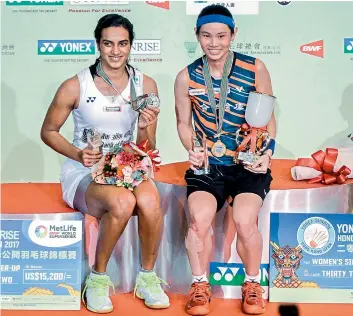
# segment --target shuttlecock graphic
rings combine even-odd
[[[198,42],[185,42],[184,45],[188,53],[188,56],[192,58],[193,57],[195,56],[195,52],[198,44]]]
[[[327,243],[329,239],[329,233],[327,229],[322,225],[318,224],[314,224],[312,225],[311,225],[305,230],[304,235],[304,240],[306,244],[312,248],[320,248],[324,247]]]

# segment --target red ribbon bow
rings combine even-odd
[[[300,166],[312,168],[322,172],[322,174],[312,179],[308,180],[308,183],[321,183],[329,185],[335,183],[342,184],[347,180],[348,176],[351,172],[351,169],[344,165],[336,172],[333,171],[335,163],[337,159],[338,154],[338,150],[333,148],[327,148],[325,154],[321,149],[310,156],[313,158],[299,158],[296,163],[296,166]]]
[[[250,127],[247,123],[243,123],[241,126],[241,130],[243,133],[247,132],[247,135],[237,149],[236,152],[239,152],[244,150],[250,141],[250,151],[255,154],[256,148],[256,147],[261,148],[262,144],[262,139],[261,137],[257,137],[259,132],[266,131],[266,127],[258,128],[254,128]]]
[[[137,147],[148,155],[152,161],[153,169],[155,172],[159,170],[161,168],[157,167],[161,164],[161,158],[159,154],[159,150],[157,149],[152,149],[154,150],[149,149],[149,143],[148,138],[137,145]]]

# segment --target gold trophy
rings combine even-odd
[[[205,136],[204,134],[201,142],[194,131],[193,133],[193,140],[192,138],[193,144],[193,151],[197,153],[203,153],[204,155],[203,163],[201,167],[200,167],[193,171],[195,175],[201,175],[208,174],[210,173],[210,169],[208,157],[208,152],[207,141]]]
[[[249,93],[249,96],[245,113],[245,119],[247,123],[242,125],[240,129],[238,129],[235,135],[235,140],[238,146],[234,158],[235,163],[249,166],[256,162],[266,149],[270,142],[271,138],[267,129],[267,125],[271,118],[276,98],[273,96],[267,94],[254,91]]]

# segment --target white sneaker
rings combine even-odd
[[[91,272],[87,277],[85,282],[85,286],[82,293],[82,299],[88,310],[97,313],[108,313],[113,311],[113,306],[111,300],[109,296],[109,287],[114,287],[108,275],[103,275],[95,274]]]
[[[167,283],[163,280],[158,277],[155,272],[150,272],[146,273],[140,272],[136,279],[136,283],[134,293],[139,298],[144,300],[147,307],[154,309],[161,309],[168,308],[170,305],[169,298],[162,289],[161,284],[162,282],[167,285]]]

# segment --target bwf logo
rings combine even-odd
[[[94,40],[38,40],[38,55],[91,55],[95,54],[95,44]]]
[[[170,1],[146,1],[147,4],[157,7],[168,10],[170,9]]]
[[[300,47],[300,51],[303,53],[318,57],[323,58],[324,56],[324,41],[322,40],[318,40],[320,41],[317,41],[303,45]]]

